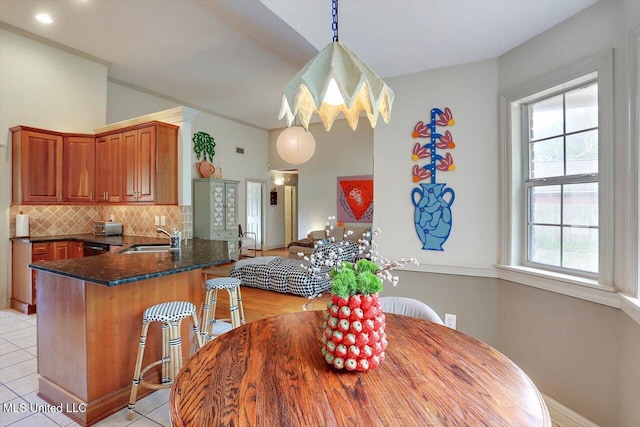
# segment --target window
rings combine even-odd
[[[613,244],[613,189],[613,52],[608,50],[531,81],[500,96],[502,161],[501,182],[501,248],[499,264],[499,277],[505,279],[615,306],[619,305],[613,284],[614,249]]]
[[[522,104],[524,136],[527,171],[524,181],[527,214],[526,251],[525,265],[581,276],[597,278],[598,264],[598,85],[596,80],[572,88],[538,98]]]

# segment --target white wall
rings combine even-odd
[[[497,59],[391,78],[386,81],[396,94],[390,125],[380,124],[375,131],[374,157],[375,161],[375,194],[376,208],[374,224],[383,231],[377,240],[382,253],[389,258],[416,257],[426,270],[433,266],[454,266],[458,268],[490,268],[496,263],[497,241],[498,171],[499,167],[497,129]],[[411,138],[414,127],[418,121],[430,122],[430,110],[436,107],[442,109],[449,107],[456,124],[447,128],[437,127],[438,132],[450,131],[456,145],[455,149],[442,151],[438,149],[438,154],[451,153],[456,167],[455,171],[438,171],[436,182],[446,184],[455,191],[455,200],[452,206],[452,229],[443,251],[423,250],[414,225],[414,207],[411,196],[412,189],[420,187],[412,182],[412,167],[427,164],[422,161],[414,162],[411,157],[414,143],[424,144],[427,140]]]
[[[238,220],[246,230],[246,189],[245,184],[246,178],[269,181],[270,175],[267,168],[268,132],[257,128],[224,118],[193,110],[194,117],[190,124],[191,134],[185,143],[192,147],[191,137],[194,132],[205,132],[211,135],[216,143],[213,163],[216,168],[220,165],[223,179],[235,180],[239,181]],[[156,112],[176,105],[172,101],[153,95],[113,82],[108,83],[108,118],[111,123]],[[190,179],[200,178],[195,168],[195,164],[198,160],[192,148],[184,151],[189,153],[190,159],[182,164],[188,165],[189,169]],[[184,200],[186,205],[191,204],[192,197],[182,194],[179,200]],[[190,192],[192,188],[190,182],[181,188]],[[244,148],[244,154],[236,153],[236,147]]]
[[[308,162],[295,166],[286,163],[278,156],[275,145],[278,136],[282,129],[270,130],[269,135],[269,166],[271,170],[299,169],[298,182],[298,237],[305,237],[310,230],[324,229],[328,217],[336,215],[337,197],[337,177],[344,176],[369,175],[373,173],[373,131],[366,119],[361,119],[358,127],[355,133],[349,126],[345,119],[335,121],[330,132],[326,131],[321,123],[310,124],[309,128],[316,141],[316,150],[312,158]],[[374,218],[377,214],[377,202],[374,198]],[[374,180],[374,188],[378,185]]]
[[[47,129],[70,132],[92,132],[94,128],[104,124],[106,115],[106,86],[107,66],[91,61],[0,28],[0,183],[0,276],[0,307],[7,307],[10,294],[10,274],[9,209],[11,197],[11,161],[9,128],[18,125],[27,125]]]
[[[132,88],[112,81],[107,81],[107,112],[106,123],[110,124],[164,110],[179,106],[178,103],[150,94]]]

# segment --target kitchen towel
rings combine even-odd
[[[16,216],[16,236],[19,237],[29,236],[29,218],[28,214],[19,214],[17,215]]]

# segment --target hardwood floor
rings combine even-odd
[[[303,311],[303,305],[308,303],[307,310],[323,310],[326,306],[330,298],[329,294],[324,294],[310,302],[307,298],[294,295],[281,293],[244,286],[241,289],[246,322],[250,322],[256,320],[281,314]],[[228,317],[229,308],[228,299],[228,294],[225,292],[219,292],[216,310],[216,317]],[[205,270],[210,277],[224,277],[228,275],[229,270],[233,263],[230,263]],[[285,247],[268,251],[264,251],[264,256],[288,256],[288,252]]]

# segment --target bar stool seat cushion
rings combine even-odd
[[[210,279],[205,282],[205,286],[207,290],[214,289],[231,289],[240,286],[241,280],[237,278],[231,277],[219,277]]]
[[[143,321],[148,322],[174,322],[186,318],[196,312],[196,308],[193,303],[184,301],[176,301],[174,302],[168,302],[155,305],[146,309],[143,315]]]

